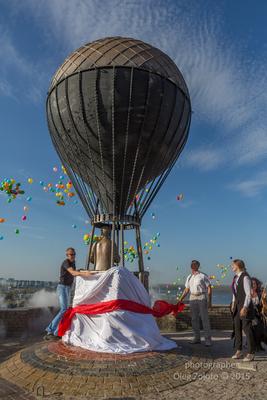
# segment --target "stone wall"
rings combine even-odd
[[[28,308],[6,309],[0,309],[0,339],[6,337],[21,337],[25,338],[31,336],[43,334],[45,328],[56,314],[57,310],[51,307],[49,308]],[[160,329],[165,332],[171,332],[185,330],[191,328],[191,319],[189,307],[187,305],[185,309],[182,313],[179,313],[176,319],[171,315],[162,318],[158,318],[157,322]],[[232,329],[232,319],[229,311],[229,307],[216,305],[209,312],[211,325],[212,329]]]
[[[171,315],[162,318],[158,318],[157,322],[161,330],[167,332],[171,332],[185,330],[191,328],[191,316],[189,306],[187,305],[183,312],[178,314],[176,319]],[[228,306],[220,305],[214,305],[210,311],[209,309],[209,314],[211,326],[212,329],[227,330],[232,330],[232,319],[229,308]]]
[[[34,336],[43,333],[45,328],[51,320],[56,313],[56,309],[52,307],[46,308],[26,308],[4,309],[0,309],[0,338],[11,337],[19,337],[24,338]]]

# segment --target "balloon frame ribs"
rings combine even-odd
[[[92,224],[91,239],[85,268],[90,268],[90,259],[95,229],[107,224],[112,226],[111,237],[112,243],[111,266],[114,265],[115,243],[121,255],[121,262],[124,267],[124,232],[131,229],[135,231],[139,270],[136,274],[148,289],[148,272],[144,270],[144,265],[140,229],[142,219],[168,176],[187,142],[191,120],[191,104],[188,89],[181,73],[171,59],[161,51],[139,40],[128,38],[112,37],[89,43],[72,53],[58,70],[53,79],[47,97],[47,117],[51,140]]]

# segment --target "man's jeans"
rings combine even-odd
[[[58,327],[61,319],[68,307],[70,298],[70,294],[71,286],[67,286],[62,284],[58,284],[57,289],[57,293],[59,297],[60,310],[46,329],[47,332],[50,333],[54,334],[56,337],[58,333]]]
[[[194,337],[196,340],[200,340],[200,319],[201,317],[203,327],[205,340],[207,340],[211,339],[211,333],[208,312],[207,300],[203,299],[199,300],[195,299],[194,300],[190,299],[189,303],[190,303],[191,312],[192,316],[192,326],[194,334]]]

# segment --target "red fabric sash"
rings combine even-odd
[[[79,305],[73,308],[71,307],[67,309],[62,318],[59,325],[58,332],[58,336],[63,336],[68,329],[70,329],[72,318],[77,314],[94,315],[112,312],[116,310],[125,310],[140,313],[147,314],[151,314],[155,317],[162,317],[166,315],[171,313],[175,316],[185,308],[185,304],[183,303],[171,304],[163,300],[159,300],[155,302],[153,308],[148,307],[144,305],[130,300],[120,299],[114,300],[93,304],[83,305]]]

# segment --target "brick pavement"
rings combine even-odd
[[[30,394],[26,391],[10,382],[1,378],[0,379],[0,399],[9,400],[34,400],[36,397]]]
[[[194,399],[217,400],[226,398],[233,399],[267,399],[267,384],[266,380],[267,362],[266,353],[258,354],[255,362],[249,364],[234,362],[230,359],[232,348],[228,332],[216,331],[213,348],[207,348],[203,345],[191,345],[187,343],[191,332],[172,333],[167,335],[178,342],[179,348],[168,352],[159,352],[137,353],[130,355],[121,355],[97,353],[84,350],[76,347],[66,346],[60,341],[50,342],[39,342],[21,349],[12,355],[0,364],[2,398],[9,399],[17,398],[22,399],[90,399],[143,399],[150,400],[161,399],[172,400],[180,398]],[[13,395],[15,390],[17,397],[7,397]]]

